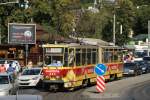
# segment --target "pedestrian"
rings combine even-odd
[[[13,65],[11,64],[9,64],[9,66],[7,70],[7,72],[15,73],[13,72],[15,72],[15,68],[11,66]]]
[[[6,72],[6,69],[3,63],[0,67],[0,73],[2,73]]]
[[[29,61],[27,65],[28,70],[29,69],[33,67],[33,65],[32,61]]]

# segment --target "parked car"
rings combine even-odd
[[[138,64],[134,62],[129,62],[131,63],[124,63],[124,70],[123,74],[126,75],[136,75],[134,76],[142,74],[142,69]]]
[[[42,73],[42,68],[32,68],[28,69],[24,69],[20,76],[18,78],[18,82],[20,87],[31,86],[38,86],[42,85],[43,76]]]
[[[147,67],[147,73],[150,72],[150,56],[146,56],[142,58],[144,59],[143,60]]]
[[[12,73],[0,73],[0,95],[3,96],[12,94],[16,94],[16,93],[18,89],[18,85],[17,81],[14,77],[14,74]]]
[[[146,73],[149,72],[150,69],[148,68],[150,68],[147,62],[146,62],[142,60],[140,61],[135,61],[135,63],[139,64],[137,65],[141,67],[142,71],[142,73]]]

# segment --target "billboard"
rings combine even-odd
[[[35,44],[36,42],[36,24],[25,24],[13,23],[9,23],[8,26],[8,43],[13,44]]]

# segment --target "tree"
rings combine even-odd
[[[141,34],[147,34],[148,32],[148,20],[150,20],[150,6],[138,6],[140,7],[136,9],[136,21],[134,25],[134,31],[136,35]]]
[[[129,34],[133,28],[135,16],[134,6],[132,2],[129,0],[122,0],[122,2],[120,2],[119,7],[120,8],[116,9],[116,19],[117,19],[116,21],[120,24],[122,24],[123,28],[123,32],[121,35],[120,32],[119,28],[116,29],[116,40],[118,45],[122,45],[128,42],[130,39],[128,36],[129,36]]]

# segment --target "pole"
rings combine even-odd
[[[150,53],[150,21],[148,21],[148,56],[150,56],[149,51]]]
[[[0,18],[0,45],[2,42],[2,36],[1,31],[2,33],[1,29],[2,31],[2,21],[1,23],[2,20]]]
[[[28,59],[27,60],[28,56],[28,44],[25,44],[26,56],[26,65],[27,67],[27,63]]]
[[[122,34],[122,23],[120,26],[120,34]]]
[[[115,29],[116,25],[115,27],[116,23],[115,25],[116,20],[116,16],[114,12],[113,19],[113,40],[114,46],[116,42],[115,31],[116,31]]]

